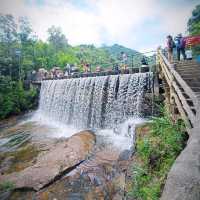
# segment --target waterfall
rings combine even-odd
[[[151,72],[146,73],[128,74],[93,77],[80,78],[57,80],[48,80],[42,81],[41,87],[39,107],[38,113],[49,118],[49,120],[53,120],[56,121],[79,128],[90,128],[94,129],[107,128],[113,128],[117,125],[132,117],[140,117],[142,109],[144,91],[152,89],[152,84],[153,76]]]

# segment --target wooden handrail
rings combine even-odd
[[[162,52],[160,48],[158,51],[158,63],[161,67],[161,69],[169,86],[172,87],[176,94],[175,95],[175,100],[180,113],[184,119],[187,125],[189,120],[191,124],[193,127],[196,120],[196,115],[198,111],[199,107],[199,101],[194,92],[190,87],[183,79],[178,72],[174,69],[173,65],[169,62]],[[192,109],[188,103],[186,98],[183,94],[180,88],[182,88],[187,95],[191,100],[193,103],[194,107]],[[196,113],[193,112],[193,110],[194,109]],[[185,113],[182,112],[184,111]],[[185,118],[187,117],[188,119]]]
[[[198,100],[195,94],[192,90],[188,85],[182,78],[179,74],[174,68],[171,64],[163,54],[161,51],[159,51],[160,55],[168,68],[170,71],[172,75],[173,73],[174,78],[175,78],[182,88],[184,88],[185,92],[186,90],[189,97],[190,96],[195,106],[199,105],[198,104]]]

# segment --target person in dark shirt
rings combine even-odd
[[[175,46],[173,39],[171,35],[168,35],[167,38],[167,45],[168,59],[171,64],[173,61],[173,49]]]
[[[148,65],[147,61],[144,56],[141,60],[141,64],[144,65]]]
[[[175,39],[176,42],[177,56],[178,61],[180,61],[180,55],[182,54],[184,60],[186,60],[185,48],[186,44],[185,40],[182,36],[182,34],[178,34],[178,35]]]

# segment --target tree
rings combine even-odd
[[[9,44],[15,41],[17,37],[17,26],[14,20],[14,17],[11,15],[4,15],[0,14],[0,42],[3,43],[9,43]]]
[[[197,5],[195,9],[193,10],[192,15],[188,21],[188,30],[191,36],[192,35],[199,35],[200,33],[200,5]]]
[[[49,28],[48,31],[49,36],[48,39],[49,43],[52,44],[55,49],[56,52],[60,50],[62,50],[66,49],[66,48],[68,44],[68,42],[65,36],[62,32],[60,27],[57,27],[53,26]]]
[[[188,21],[188,30],[190,35],[194,36],[196,35],[200,35],[200,5],[197,5],[195,9],[193,10],[192,15]],[[194,56],[196,55],[200,55],[200,45],[193,47],[193,52]]]
[[[11,76],[13,76],[13,67],[14,67],[13,63],[13,59],[15,55],[15,49],[17,45],[17,26],[12,15],[0,15],[0,74],[4,74],[2,75],[8,74]]]
[[[20,17],[19,20],[19,30],[20,28],[19,36],[22,43],[24,43],[28,42],[30,35],[32,32],[32,28],[29,21],[27,17]]]

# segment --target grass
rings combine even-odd
[[[168,173],[177,156],[180,154],[185,145],[186,137],[185,130],[184,126],[182,122],[172,122],[170,116],[165,110],[162,112],[162,116],[153,118],[152,123],[148,124],[149,131],[144,134],[137,135],[136,148],[135,158],[134,160],[132,186],[129,195],[135,199],[140,200],[157,200],[160,198],[165,181]]]
[[[7,192],[13,189],[14,189],[14,184],[11,182],[9,181],[5,181],[7,182],[0,183],[0,194],[4,192]]]

